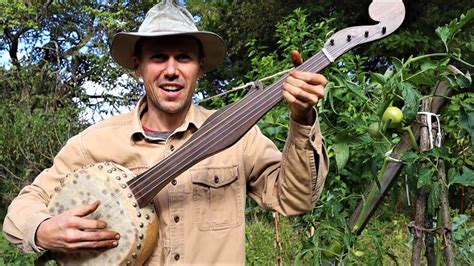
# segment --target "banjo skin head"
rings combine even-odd
[[[67,175],[56,189],[48,205],[48,210],[51,215],[57,215],[72,208],[77,208],[94,202],[98,200],[101,202],[97,210],[85,217],[107,221],[107,230],[119,232],[121,236],[117,247],[109,249],[89,250],[70,253],[53,253],[53,257],[61,264],[70,265],[140,265],[144,263],[155,247],[158,236],[158,224],[157,217],[152,203],[140,209],[136,201],[126,183],[135,176],[131,171],[119,165],[109,162],[105,162],[82,167]]]

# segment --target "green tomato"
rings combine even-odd
[[[394,106],[391,106],[387,108],[383,114],[382,119],[384,121],[392,120],[391,121],[389,127],[397,127],[402,122],[403,118],[403,113],[399,108]]]
[[[378,122],[372,122],[367,129],[368,132],[371,137],[375,139],[379,139],[383,137],[383,135],[380,131],[380,127]]]

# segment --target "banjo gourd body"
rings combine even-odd
[[[151,203],[140,209],[126,182],[136,176],[129,170],[115,163],[104,162],[83,167],[69,174],[54,191],[56,191],[48,205],[50,215],[57,215],[69,209],[80,207],[98,200],[101,202],[97,210],[85,218],[97,219],[107,222],[107,230],[119,232],[121,236],[117,247],[109,249],[80,251],[72,253],[53,253],[54,258],[61,264],[68,265],[140,265],[144,263],[155,247],[158,236],[158,225],[157,216]]]

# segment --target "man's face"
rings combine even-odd
[[[166,115],[174,115],[185,114],[192,102],[192,98],[196,85],[197,79],[203,75],[203,67],[201,61],[199,50],[199,44],[197,40],[188,36],[173,36],[169,37],[160,37],[144,40],[139,58],[135,56],[134,61],[137,67],[135,72],[143,78],[144,84],[148,99],[148,103],[154,106],[149,106],[149,110],[160,112]]]

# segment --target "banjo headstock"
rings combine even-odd
[[[322,51],[331,62],[349,50],[358,45],[380,39],[386,37],[395,31],[403,22],[405,15],[405,8],[402,0],[374,0],[369,7],[369,14],[372,19],[379,22],[377,25],[357,26],[346,28],[335,33],[327,40]]]

